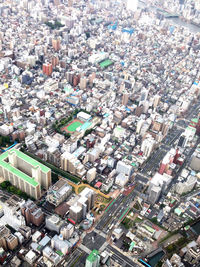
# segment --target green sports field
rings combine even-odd
[[[107,67],[113,64],[113,62],[109,59],[108,59],[104,61],[99,64],[102,69]]]
[[[78,121],[76,121],[74,122],[65,128],[67,128],[67,131],[71,132],[75,132],[78,127],[82,125],[82,123]]]

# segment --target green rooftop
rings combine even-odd
[[[97,258],[98,255],[99,257],[99,252],[97,250],[93,250],[87,258],[87,261],[92,262],[90,263],[96,262]]]
[[[35,167],[39,166],[44,173],[46,173],[50,171],[50,169],[44,165],[28,156],[20,151],[14,148],[7,151],[0,155],[0,166],[1,166],[14,174],[24,180],[28,183],[35,187],[38,186],[39,183],[36,181],[31,177],[26,174],[13,166],[8,162],[5,161],[6,158],[8,158],[8,153],[14,151],[18,157],[27,162],[31,165]]]

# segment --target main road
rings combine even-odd
[[[125,212],[129,209],[131,202],[133,202],[133,201],[136,196],[136,192],[135,194],[134,190],[127,196],[126,196],[121,193],[118,197],[117,199],[113,200],[106,210],[105,210],[104,214],[101,218],[96,227],[96,229],[105,233],[106,235],[109,231],[109,229],[113,224],[113,226],[117,224],[120,220]]]

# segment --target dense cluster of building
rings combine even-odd
[[[84,259],[86,266],[113,266],[122,265],[120,253],[123,252],[127,266],[138,266],[149,253],[162,246],[166,253],[162,266],[185,266],[183,262],[198,264],[200,255],[198,231],[192,234],[189,221],[196,222],[200,215],[200,148],[199,144],[200,128],[200,70],[199,34],[190,33],[187,28],[179,27],[164,19],[158,19],[157,11],[139,6],[134,12],[127,9],[127,1],[94,1],[30,0],[14,1],[0,2],[0,141],[1,145],[0,166],[1,188],[5,190],[9,181],[9,193],[0,191],[0,263],[13,262],[18,266],[25,260],[31,265],[37,262],[41,266],[65,265],[65,254],[76,253],[76,246],[89,235],[83,230],[91,228],[96,230],[92,240],[98,235],[105,239],[100,249],[92,250],[81,244],[87,255]],[[171,11],[180,13],[187,19],[198,22],[199,10],[199,1],[170,1],[159,1]],[[178,230],[187,232],[191,238],[182,244],[180,257],[176,254],[168,259],[171,242],[159,243],[167,234]],[[109,210],[120,197],[124,201],[125,209],[116,207],[117,217],[116,224],[110,222],[113,218]],[[34,200],[24,201],[11,194],[16,189],[25,193]],[[110,202],[101,203],[104,195],[109,193],[116,199]],[[107,229],[99,233],[95,227],[100,220]],[[109,251],[116,248],[117,259]],[[100,208],[105,217],[101,216],[95,211]],[[127,200],[134,190],[134,196],[129,203]],[[6,136],[9,140],[8,144],[2,144]],[[78,191],[80,183],[84,183],[82,190]],[[158,5],[158,1],[149,2],[154,5]],[[17,254],[7,255],[14,250]],[[112,245],[109,249],[107,241]]]

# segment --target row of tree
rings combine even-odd
[[[29,198],[32,198],[30,197],[24,192],[14,186],[8,181],[5,181],[0,184],[0,188],[3,190],[5,190],[10,193],[17,195],[22,198],[26,200]]]

